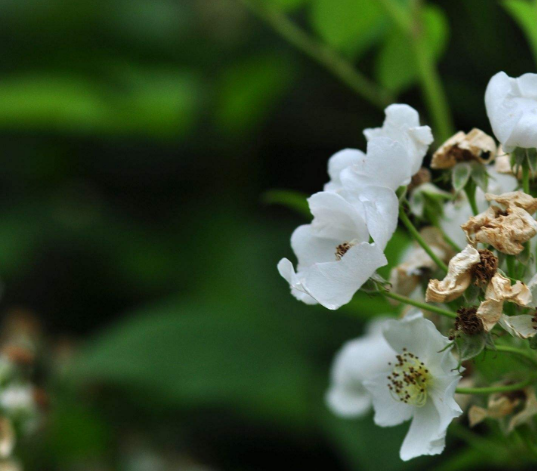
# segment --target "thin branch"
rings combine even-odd
[[[310,36],[295,24],[283,13],[274,8],[264,5],[260,1],[252,0],[238,0],[251,11],[267,23],[278,33],[291,44],[322,65],[336,76],[350,88],[373,105],[382,109],[392,102],[393,98],[390,93],[373,82],[355,68],[335,51],[326,45],[319,42]]]

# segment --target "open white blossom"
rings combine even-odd
[[[372,408],[372,396],[363,384],[364,381],[385,367],[395,354],[382,335],[382,327],[387,320],[383,318],[370,322],[364,336],[346,343],[336,355],[331,372],[331,384],[326,396],[326,401],[330,409],[336,414],[342,417],[358,417],[364,415]]]
[[[404,104],[392,104],[385,109],[385,113],[386,117],[382,127],[368,129],[364,130],[364,134],[369,141],[375,138],[382,137],[387,137],[402,145],[407,153],[410,163],[410,176],[414,175],[421,168],[423,160],[429,145],[433,142],[433,138],[431,130],[429,126],[420,126],[419,115],[417,111],[408,105]]]
[[[511,78],[504,72],[499,72],[490,79],[485,95],[485,102],[488,116],[494,133],[506,152],[510,152],[517,147],[524,148],[537,148],[537,74],[527,73],[517,78]]]
[[[355,207],[337,193],[321,192],[310,197],[308,201],[314,218],[311,224],[299,226],[294,232],[291,238],[291,245],[298,259],[298,264],[296,273],[289,259],[282,259],[278,265],[279,273],[289,282],[293,294],[299,299],[309,304],[317,302],[330,309],[336,309],[350,301],[355,293],[374,273],[378,268],[385,265],[387,261],[381,249],[375,244],[368,244],[369,234],[364,220]]]
[[[382,426],[394,426],[412,418],[411,425],[400,451],[401,460],[407,460],[423,455],[435,455],[441,453],[445,446],[446,431],[451,421],[462,413],[454,398],[455,390],[461,377],[456,371],[457,362],[447,347],[450,341],[438,332],[433,323],[419,315],[410,315],[401,320],[388,320],[383,329],[384,338],[397,354],[389,365],[363,383],[373,397],[373,405],[375,412],[375,424]]]

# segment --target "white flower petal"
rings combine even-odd
[[[491,77],[485,95],[485,102],[489,119],[494,132],[506,152],[511,152],[515,147],[528,148],[537,148],[537,74],[525,74],[518,78],[512,78],[501,72]]]
[[[369,411],[372,402],[371,395],[363,385],[364,380],[368,379],[383,370],[389,370],[388,362],[394,359],[395,352],[389,347],[382,334],[382,325],[387,319],[371,322],[365,336],[346,343],[338,353],[334,361],[331,373],[331,385],[326,397],[327,403],[331,410],[336,414],[343,417],[351,417],[363,415]]]
[[[393,397],[388,387],[387,372],[383,372],[365,381],[364,385],[371,395],[375,412],[374,418],[375,424],[385,427],[398,425],[411,418],[415,408],[398,400],[397,398]]]
[[[387,341],[392,348],[400,354],[405,348],[418,357],[430,368],[443,360],[443,355],[437,354],[442,350],[451,342],[439,332],[431,321],[422,317],[421,312],[420,314],[409,318],[408,316],[400,320],[393,320],[387,321],[384,327],[384,335]]]
[[[509,316],[502,314],[499,323],[503,328],[513,336],[519,338],[526,339],[534,336],[537,332],[537,324],[533,321],[534,317],[530,315],[523,315]]]
[[[323,191],[312,195],[308,200],[310,210],[314,217],[311,226],[313,230],[318,236],[341,240],[341,242],[347,241],[351,241],[356,239],[360,242],[365,242],[369,240],[369,234],[364,219],[358,212],[355,206],[354,206],[338,194]]]
[[[359,160],[359,162],[347,168],[341,172],[340,177],[344,188],[349,192],[358,195],[366,187],[372,185],[387,187],[395,191],[397,188],[410,182],[412,164],[409,155],[403,146],[397,142],[388,138],[380,137],[369,140],[367,148],[367,154]]]
[[[455,399],[455,391],[460,381],[461,377],[457,373],[443,376],[435,376],[434,380],[431,385],[429,390],[430,396],[439,414],[440,421],[439,430],[445,430],[454,418],[459,416],[462,414],[462,410]]]
[[[293,233],[291,237],[291,246],[298,260],[298,272],[316,263],[330,262],[336,260],[336,247],[344,241],[339,239],[331,239],[318,236],[313,229],[311,224],[307,224],[298,227]]]
[[[338,152],[331,157],[328,162],[328,173],[330,177],[330,182],[325,185],[324,190],[327,191],[337,191],[341,186],[340,173],[346,168],[359,162],[365,155],[362,151],[354,149],[345,149]]]
[[[403,104],[394,104],[387,107],[385,111],[386,118],[381,128],[367,129],[363,132],[368,140],[380,137],[387,137],[401,144],[408,154],[410,165],[411,175],[414,175],[420,168],[429,145],[433,142],[433,138],[431,130],[428,126],[420,126],[418,112],[410,106]]]
[[[290,285],[291,293],[295,298],[307,304],[312,305],[318,304],[316,300],[306,293],[299,280],[299,276],[296,274],[292,264],[288,259],[285,258],[280,260],[277,267],[280,274]]]
[[[374,273],[378,268],[387,264],[386,258],[382,252],[376,245],[363,242],[352,247],[348,250],[341,260],[327,263],[316,263],[304,272],[304,277],[302,283],[307,292],[326,308],[334,310],[349,302],[355,293]]]
[[[363,189],[359,198],[365,212],[367,228],[372,238],[379,247],[384,250],[387,244],[392,237],[397,227],[398,221],[399,201],[394,191],[388,188],[374,186],[370,186]]]
[[[400,451],[400,456],[403,461],[407,461],[418,456],[439,454],[445,449],[445,440],[446,430],[440,430],[440,417],[438,411],[432,401],[428,401],[423,407],[415,409],[412,422],[404,441]]]

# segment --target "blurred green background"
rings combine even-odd
[[[267,204],[266,191],[280,187],[309,194],[322,189],[328,156],[345,147],[364,148],[363,128],[381,125],[384,113],[288,43],[237,0],[0,0],[0,277],[3,285],[2,312],[23,308],[38,316],[46,333],[49,371],[43,381],[52,399],[44,430],[17,448],[28,470],[120,471],[309,469],[313,466],[333,470],[465,469],[492,468],[473,452],[460,452],[458,439],[451,436],[448,451],[440,458],[422,458],[406,464],[399,461],[398,450],[407,427],[380,430],[370,420],[343,421],[332,416],[323,405],[331,360],[342,343],[360,334],[366,319],[390,307],[361,295],[346,309],[334,312],[297,303],[275,269],[280,257],[291,256],[289,234],[307,218],[280,205]],[[443,0],[427,2],[425,33],[428,52],[438,65],[458,130],[477,126],[490,133],[482,99],[488,79],[500,69],[513,76],[534,70],[531,30],[537,23],[535,1]],[[311,37],[327,45],[399,100],[419,109],[423,121],[430,123],[407,44],[377,0],[264,0],[264,4],[283,12]],[[392,262],[407,239],[401,234],[391,244]]]

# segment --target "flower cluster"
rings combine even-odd
[[[382,127],[363,131],[368,141],[366,153],[353,149],[346,149],[337,153],[330,158],[328,168],[330,179],[322,191],[311,196],[308,201],[313,218],[311,223],[297,228],[291,238],[291,244],[298,260],[296,273],[289,259],[282,259],[278,265],[279,272],[289,283],[293,295],[307,304],[320,304],[330,309],[337,309],[351,300],[353,296],[378,268],[387,264],[383,251],[397,227],[399,204],[396,192],[398,188],[409,184],[412,176],[418,172],[429,145],[433,139],[429,126],[420,126],[418,113],[408,105],[391,105],[386,110],[386,119]]]
[[[374,409],[374,423],[384,427],[412,421],[400,453],[402,460],[442,453],[449,424],[467,409],[470,427],[489,420],[500,420],[506,434],[537,416],[534,369],[537,364],[537,300],[537,272],[535,260],[537,198],[532,197],[532,180],[537,174],[537,74],[526,74],[514,80],[502,72],[491,78],[484,97],[487,111],[496,140],[479,129],[459,132],[438,147],[432,156],[431,171],[421,166],[434,137],[429,127],[420,125],[418,113],[408,105],[390,105],[382,128],[366,129],[367,151],[347,149],[333,155],[328,162],[329,182],[308,200],[313,222],[297,227],[290,240],[298,261],[296,271],[289,259],[281,259],[277,269],[290,285],[292,295],[303,302],[337,310],[349,302],[368,280],[368,294],[386,297],[392,304],[412,306],[397,319],[391,319],[389,314],[370,323],[364,336],[347,343],[335,357],[326,402],[333,412],[342,417],[360,417]],[[487,380],[471,360],[489,349],[525,358],[533,368],[500,373],[494,386],[474,387]],[[383,252],[401,221],[415,241],[400,260],[387,260]],[[392,267],[389,282],[377,275],[375,270],[389,263]],[[488,403],[479,402],[489,393]]]

